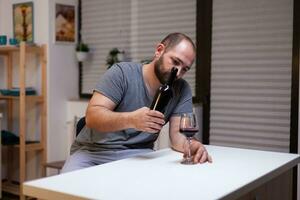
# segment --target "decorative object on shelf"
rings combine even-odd
[[[70,5],[58,4],[58,2],[55,6],[55,42],[72,43],[76,42],[75,41],[75,35],[76,30],[75,25],[76,27],[75,19],[76,21],[75,14],[75,7],[74,5]]]
[[[20,94],[20,88],[14,88],[10,89],[0,89],[0,93],[3,95],[8,96],[19,96]],[[30,87],[26,87],[25,90],[25,94],[28,95],[36,95],[36,90],[34,88]]]
[[[0,45],[6,45],[7,43],[7,36],[5,35],[0,35]]]
[[[15,38],[10,38],[9,40],[9,44],[12,45],[18,45],[19,43],[17,39]]]
[[[124,59],[120,57],[123,57],[124,53],[124,51],[120,51],[118,48],[114,48],[112,49],[111,49],[108,55],[106,60],[107,68],[108,69],[114,64],[122,61]]]
[[[1,130],[1,144],[4,145],[16,145],[20,144],[20,140],[19,136],[18,136],[14,133],[10,131],[6,130]],[[26,144],[32,144],[40,142],[36,140],[34,140],[32,141],[25,141]]]
[[[34,29],[33,20],[33,2],[27,2],[25,3],[13,4],[13,31],[14,37],[19,41],[17,42],[23,41],[31,43],[33,43],[34,36],[33,32],[34,34],[33,27]]]
[[[14,145],[19,144],[19,137],[15,134],[7,130],[1,130],[1,137],[2,145]]]
[[[76,52],[77,60],[80,62],[82,62],[86,60],[88,56],[89,49],[88,45],[82,42],[79,42],[76,47]]]

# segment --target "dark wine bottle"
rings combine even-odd
[[[150,107],[151,110],[156,110],[160,112],[164,113],[166,107],[173,95],[172,88],[173,83],[176,77],[176,76],[178,69],[174,67],[173,67],[171,71],[171,73],[166,83],[160,86],[156,92],[154,98]]]

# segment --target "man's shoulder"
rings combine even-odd
[[[141,73],[142,69],[142,65],[141,63],[131,62],[121,62],[116,64],[111,68],[115,68],[117,70],[115,71],[120,71],[123,75],[125,77],[132,77],[139,76]]]
[[[181,79],[176,80],[174,85],[176,86],[174,87],[189,87],[189,83],[184,79],[180,78]]]
[[[122,62],[118,63],[115,65],[124,70],[135,70],[141,67],[142,65],[141,63],[133,62]]]
[[[174,86],[175,95],[177,96],[181,96],[182,92],[184,94],[189,94],[191,93],[191,89],[189,84],[186,80],[182,79],[177,79],[179,80],[175,81]]]

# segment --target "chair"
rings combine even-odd
[[[86,124],[86,122],[85,117],[81,117],[83,118],[80,118],[76,125],[76,138],[80,132],[84,127]]]
[[[55,161],[46,163],[44,166],[46,168],[50,168],[57,169],[59,174],[60,172],[60,171],[64,165],[65,161],[66,160],[62,160],[58,161]],[[85,125],[86,124],[85,117],[81,117],[77,123],[76,122],[75,120],[76,125],[75,130],[76,128],[76,132],[75,136],[76,138]]]

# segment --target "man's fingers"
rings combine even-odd
[[[146,119],[150,122],[157,123],[155,124],[163,125],[165,124],[164,115],[160,112],[154,110],[150,110],[148,113],[148,119]]]
[[[158,111],[153,110],[149,110],[148,114],[152,117],[154,117],[164,119],[164,114]]]
[[[200,150],[199,152],[199,148],[197,152],[194,156],[193,162],[196,163],[198,163],[201,157],[202,152]]]
[[[151,133],[155,133],[160,132],[160,131],[165,123],[164,116],[162,113],[154,110],[151,110],[147,107],[143,107],[133,112],[132,113],[132,125],[136,130],[143,131]]]
[[[204,151],[202,154],[200,159],[199,162],[202,163],[206,162],[208,159],[208,155],[207,151]]]
[[[151,128],[147,128],[143,131],[150,133],[157,133],[161,130]]]
[[[161,130],[162,129],[162,125],[152,122],[148,122],[147,124],[148,128],[152,129]]]
[[[161,125],[161,126],[165,124],[165,120],[160,118],[150,117],[146,120],[150,123],[153,123]]]
[[[152,122],[147,122],[149,123],[146,123],[145,131],[147,132],[154,133],[160,132],[161,128],[162,130],[163,125]]]
[[[193,154],[192,152],[193,158],[193,162],[196,163],[203,163],[207,162],[211,163],[212,161],[212,157],[209,155],[204,146],[202,146],[198,148],[197,149]]]
[[[197,152],[195,152],[193,161],[195,162],[193,163],[203,163],[203,159],[206,158],[207,154],[206,156],[206,152],[205,148],[202,147],[202,148],[197,149]]]
[[[211,163],[212,163],[212,158],[209,154],[208,156],[208,162]]]

